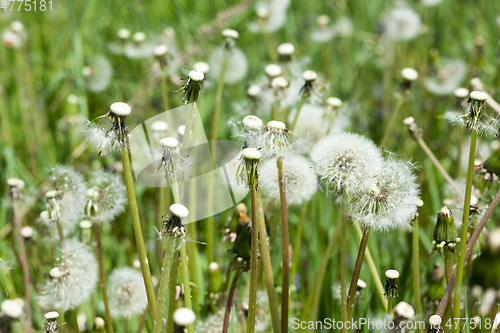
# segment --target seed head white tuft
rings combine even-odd
[[[214,262],[211,262],[208,267],[209,271],[211,272],[215,272],[219,271],[219,267],[218,263]]]
[[[117,33],[118,38],[123,39],[123,40],[128,39],[131,35],[131,31],[125,28],[121,28],[123,29],[119,29]]]
[[[399,302],[394,308],[394,311],[398,316],[406,319],[410,319],[414,317],[415,315],[415,311],[413,307],[409,304],[407,302],[401,301],[403,302]]]
[[[204,75],[201,71],[195,70],[193,70],[189,72],[189,78],[194,81],[198,81],[198,82],[203,80],[204,79]]]
[[[200,62],[196,62],[193,66],[193,69],[201,72],[206,75],[210,70],[210,66],[208,63],[201,61]]]
[[[122,317],[129,318],[135,315],[141,314],[147,306],[147,296],[143,278],[141,272],[133,268],[127,267],[117,269],[113,270],[109,277],[108,283],[109,303],[112,317]]]
[[[326,183],[334,189],[339,191],[343,189],[350,193],[356,193],[367,188],[374,176],[380,172],[383,164],[383,160],[380,152],[372,141],[362,136],[352,133],[341,133],[337,134],[332,134],[318,141],[311,151],[311,159],[315,166],[315,170]]]
[[[342,100],[336,97],[328,97],[326,100],[327,105],[332,106],[330,107],[338,108],[342,106]]]
[[[90,229],[92,226],[92,222],[91,222],[88,220],[83,220],[79,223],[79,227],[82,229]]]
[[[257,149],[253,148],[245,148],[242,152],[242,154],[245,159],[252,160],[258,160],[261,158],[261,154]]]
[[[34,232],[32,227],[26,226],[22,228],[21,228],[20,232],[23,238],[31,238],[33,236]]]
[[[250,129],[257,130],[262,128],[263,124],[262,120],[258,117],[257,116],[249,115],[250,116],[245,116],[242,121],[243,125],[248,128]]]
[[[131,108],[128,104],[121,102],[116,102],[112,104],[111,103],[110,110],[111,112],[118,116],[127,116],[131,114]]]
[[[358,289],[363,289],[367,287],[367,285],[365,281],[361,279],[358,279],[357,286]]]
[[[403,124],[407,125],[408,126],[414,124],[415,122],[413,117],[408,117],[403,120]]]
[[[168,48],[166,45],[162,44],[157,44],[153,49],[153,54],[157,57],[161,57],[166,55],[168,50]]]
[[[349,205],[349,211],[353,220],[354,221],[364,226],[370,226],[378,230],[388,230],[403,227],[407,227],[417,210],[417,202],[419,191],[415,176],[413,172],[413,165],[407,161],[402,161],[388,160],[383,163],[382,171],[373,178],[369,188],[361,191],[353,197]]]
[[[94,317],[94,325],[96,329],[101,329],[105,327],[105,323],[104,319],[100,317],[96,317],[95,319]]]
[[[284,88],[288,87],[289,83],[290,82],[283,77],[281,76],[277,76],[279,77],[274,77],[271,82],[271,86],[276,89],[279,88]]]
[[[125,186],[118,175],[102,171],[93,172],[90,176],[88,187],[93,190],[94,195],[88,199],[86,212],[87,214],[86,218],[96,223],[105,222],[111,222],[125,210],[125,206],[127,202]]]
[[[289,43],[283,43],[278,46],[277,51],[279,55],[290,56],[294,54],[295,52],[295,48],[293,44]]]
[[[306,81],[313,81],[317,79],[317,73],[311,70],[307,70],[302,73],[302,78]]]
[[[14,32],[18,34],[20,34],[22,33],[24,29],[24,25],[19,21],[13,21],[10,26],[10,29]]]
[[[11,177],[12,178],[8,178],[7,181],[6,181],[9,186],[18,188],[20,190],[24,188],[25,184],[25,182],[19,178]]]
[[[189,214],[189,212],[187,208],[184,205],[180,204],[174,204],[170,206],[170,210],[172,214],[182,219],[182,218],[186,218]]]
[[[240,38],[239,37],[239,32],[233,29],[224,29],[222,32],[222,36],[224,37],[228,37],[234,39]]]
[[[388,12],[383,21],[385,28],[385,32],[388,38],[396,41],[403,40],[408,40],[412,39],[417,36],[420,30],[421,25],[421,21],[419,15],[410,7],[403,6],[395,8]]]
[[[172,137],[166,137],[168,138],[164,138],[159,141],[159,144],[164,147],[171,148],[176,148],[178,145],[178,140]]]
[[[460,59],[450,59],[444,58],[440,60],[440,65],[437,69],[437,74],[434,76],[428,76],[425,80],[425,86],[428,91],[436,95],[448,95],[453,93],[460,85],[467,74],[467,64]]]
[[[267,126],[271,128],[282,130],[286,128],[286,124],[280,121],[272,120],[268,122]]]
[[[251,97],[256,97],[260,94],[261,90],[262,90],[260,86],[256,84],[252,84],[247,90],[247,95]]]
[[[265,73],[270,77],[276,77],[282,75],[282,71],[283,72],[280,66],[275,64],[270,64],[265,67]]]
[[[401,69],[401,75],[404,80],[410,81],[414,81],[418,79],[418,73],[415,69],[408,67]]]
[[[469,90],[466,88],[461,87],[454,90],[454,96],[458,98],[462,98],[462,99],[467,97],[468,95],[469,97]]]
[[[387,279],[391,279],[393,280],[398,279],[400,275],[398,271],[396,270],[394,270],[390,269],[392,270],[387,270],[385,273],[385,275]]]
[[[472,100],[483,101],[487,100],[488,98],[488,94],[485,93],[480,91],[472,91],[469,96]]]
[[[47,312],[44,316],[45,319],[48,320],[54,320],[59,318],[59,313],[56,311],[49,311],[51,312]]]
[[[300,155],[286,155],[283,160],[283,181],[285,185],[287,200],[288,205],[299,205],[310,200],[312,196],[317,190],[318,181],[311,162],[306,158]],[[270,159],[263,163],[259,169],[260,175],[260,185],[266,197],[274,201],[280,200],[278,172],[275,159]]]
[[[23,307],[19,303],[14,300],[6,299],[1,303],[0,308],[1,312],[3,313],[9,317],[14,318],[18,318],[22,315],[23,311]]]
[[[193,324],[196,319],[196,316],[194,312],[190,309],[182,307],[175,310],[173,314],[173,319],[176,324],[180,326],[185,327],[190,325]]]

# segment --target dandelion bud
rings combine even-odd
[[[439,315],[435,314],[437,315],[432,315],[429,319],[429,328],[427,332],[430,333],[441,333],[445,331],[440,327],[442,320],[442,319]]]
[[[385,273],[386,279],[385,292],[384,294],[385,298],[392,297],[399,297],[397,291],[398,291],[398,287],[396,283],[398,278],[399,278],[400,273],[396,270],[387,270]]]
[[[251,98],[255,99],[260,93],[262,89],[261,88],[259,85],[255,84],[254,84],[250,86],[247,91],[247,95]]]
[[[127,39],[131,36],[131,32],[127,29],[125,28],[121,28],[123,29],[119,29],[117,33],[118,38],[123,41]]]
[[[280,66],[275,64],[270,64],[265,67],[265,72],[266,74],[269,78],[271,80],[274,78],[282,75],[282,70]]]
[[[256,116],[250,115],[243,118],[242,123],[245,127],[251,130],[258,130],[262,128],[263,124],[262,120],[258,117]]]
[[[454,249],[456,245],[457,235],[456,228],[453,216],[451,211],[445,205],[438,213],[437,223],[435,228],[433,237],[434,237],[432,253],[437,250],[442,255],[441,249],[448,250],[454,253]]]
[[[16,319],[20,317],[23,313],[23,305],[18,303],[14,300],[6,299],[1,303],[0,308],[1,312],[7,316],[11,318]]]
[[[295,52],[295,48],[293,44],[289,43],[283,43],[278,46],[277,50],[278,56],[279,54],[280,61],[287,62],[291,61],[293,56]]]
[[[174,311],[173,315],[173,319],[176,325],[180,326],[181,327],[186,327],[193,324],[196,320],[196,316],[194,312],[190,309],[186,308],[179,308]]]
[[[193,65],[193,69],[202,72],[205,76],[210,70],[210,66],[208,63],[204,62],[200,61],[202,62],[197,62]]]

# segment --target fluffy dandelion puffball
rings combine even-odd
[[[74,239],[70,239],[65,241],[64,249],[60,261],[60,266],[55,268],[51,272],[52,280],[45,285],[40,293],[39,300],[45,307],[52,307],[66,311],[74,308],[84,302],[94,291],[98,278],[98,268],[96,260],[94,256],[88,247]]]
[[[410,7],[403,6],[395,8],[389,11],[383,20],[386,35],[389,39],[397,41],[404,40],[409,40],[415,38],[418,34],[420,30],[421,24],[420,16]]]
[[[147,297],[143,278],[141,272],[135,269],[127,267],[116,269],[109,276],[108,284],[109,302],[111,314],[114,317],[122,317],[129,318],[135,315],[141,314],[147,306]]]
[[[97,56],[87,59],[87,65],[82,70],[82,75],[84,76],[85,84],[86,89],[92,92],[100,92],[106,89],[109,85],[113,77],[113,69],[111,65],[107,59],[103,56]]]
[[[88,201],[87,206],[89,215],[86,217],[98,222],[108,222],[112,221],[120,214],[124,211],[127,202],[125,185],[117,175],[102,171],[92,173],[88,185],[89,189],[87,191]]]
[[[418,201],[419,190],[413,170],[412,162],[404,161],[388,160],[383,163],[381,172],[371,179],[371,185],[359,193],[354,196],[349,205],[349,212],[354,222],[359,223],[364,226],[370,226],[378,230],[387,230],[402,227],[407,227],[417,210],[416,202]]]
[[[382,171],[383,163],[382,157],[378,149],[372,141],[360,135],[353,133],[340,133],[330,135],[318,141],[311,151],[311,159],[315,166],[315,170],[326,183],[332,188],[339,191],[343,189],[350,193],[356,193],[367,188],[375,175]]]
[[[465,77],[467,73],[467,66],[465,62],[459,59],[446,59],[446,58],[441,61],[439,66],[438,66],[436,75],[427,77],[425,81],[425,86],[428,91],[436,95],[447,95],[451,94],[458,88]]]
[[[306,158],[300,155],[286,155],[283,161],[284,175],[283,175],[286,191],[287,203],[290,205],[301,204],[309,200],[316,191],[318,183],[316,174],[315,174],[312,163]],[[262,164],[260,168],[260,186],[266,196],[271,199],[277,202],[280,198],[278,172],[275,159],[271,159]]]
[[[216,48],[210,56],[208,62],[210,70],[208,74],[213,80],[219,80],[223,66],[224,59],[227,63],[224,75],[224,83],[229,84],[233,84],[240,81],[246,77],[248,69],[248,61],[246,56],[240,49],[233,47],[231,51],[226,50],[223,46]]]

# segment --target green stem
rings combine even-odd
[[[241,268],[237,268],[236,273],[231,284],[227,300],[223,325],[223,329],[222,333],[227,333],[229,328],[229,323],[231,308],[232,303],[237,283],[239,277],[241,272]]]
[[[361,240],[359,249],[352,278],[350,286],[349,293],[347,301],[347,311],[348,319],[352,318],[352,311],[354,303],[354,300],[357,289],[357,285],[359,278],[362,265],[370,231],[370,227],[366,226],[364,229],[363,235]]]
[[[164,110],[164,111],[168,111],[169,109],[169,105],[168,94],[167,85],[166,74],[164,73],[162,73],[161,78],[161,83],[162,99]],[[167,125],[171,126],[173,125],[171,122]]]
[[[251,199],[252,220],[251,249],[251,260],[250,277],[249,300],[249,306],[247,324],[247,333],[253,333],[255,324],[256,300],[257,289],[258,275],[258,236],[257,197],[255,185],[250,187]]]
[[[300,257],[301,245],[303,229],[306,215],[307,211],[308,205],[309,204],[305,203],[302,208],[302,213],[299,222],[299,224],[297,232],[295,236],[293,256],[292,269],[291,267],[290,275],[292,278],[292,282],[293,280],[296,272]]]
[[[347,206],[348,196],[347,191],[343,188],[342,195],[342,215],[341,219],[340,250],[340,269],[341,291],[341,318],[343,323],[341,331],[342,333],[347,332],[346,325],[347,320],[348,322],[347,305],[347,301],[346,278],[347,273],[346,262],[346,258],[347,244],[346,240],[347,236],[347,228],[348,218]]]
[[[392,297],[389,296],[387,299],[387,313],[390,315],[392,315]]]
[[[167,326],[167,333],[171,333],[174,332],[173,312],[176,310],[176,290],[178,274],[179,262],[179,250],[175,250],[173,256],[170,281],[169,286],[169,303],[168,307]]]
[[[271,315],[271,319],[274,333],[280,333],[281,331],[279,312],[277,299],[273,277],[272,267],[269,248],[263,208],[261,196],[259,195],[257,199],[258,205],[258,228],[260,239],[259,243],[260,245],[260,251],[262,258],[264,275],[268,296]]]
[[[452,274],[453,261],[453,257],[450,251],[446,249],[445,250],[444,258],[445,262],[445,274],[446,282],[447,286],[450,282],[450,281]],[[450,309],[451,309],[450,313],[452,321],[453,323],[453,300],[452,300],[450,304]],[[452,296],[451,294],[451,299],[453,299],[453,294]]]
[[[283,267],[282,290],[281,317],[281,328],[283,333],[288,333],[288,322],[289,300],[290,259],[289,242],[288,214],[287,205],[286,190],[284,180],[283,157],[279,157],[277,160],[278,178],[279,182],[280,200],[282,227],[282,246],[283,258],[282,263]]]
[[[400,110],[405,100],[404,96],[400,96],[397,102],[395,109],[394,109],[388,124],[382,140],[379,146],[382,148],[386,148],[386,145],[391,134],[396,120],[398,116]]]
[[[145,285],[151,317],[153,318],[156,313],[156,301],[155,292],[151,276],[144,239],[142,232],[138,208],[137,200],[135,192],[134,184],[128,150],[126,147],[122,147],[121,153],[122,153],[123,168],[130,209],[138,254],[141,265],[141,269]]]
[[[99,275],[100,283],[103,295],[103,299],[105,308],[106,321],[109,333],[114,333],[114,331],[111,314],[110,315],[110,310],[107,291],[106,280],[106,276],[105,272],[102,245],[100,230],[100,225],[97,223],[95,223],[94,226],[95,237],[99,268]]]
[[[185,238],[182,242],[180,249],[181,266],[183,281],[184,289],[184,293],[185,307],[192,310],[191,290],[190,283],[189,272],[187,258],[186,247],[186,243]],[[188,333],[194,333],[194,328],[193,324],[188,326]]]
[[[217,88],[214,107],[213,119],[211,137],[211,141],[217,140],[217,136],[220,114],[221,104],[222,100],[222,96],[224,88],[224,79],[228,63],[227,57],[225,57],[223,61],[218,83]]]
[[[476,147],[477,133],[474,129],[471,134],[471,138],[467,176],[464,205],[461,232],[459,256],[458,255],[456,280],[454,292],[454,301],[453,318],[460,318],[460,306],[462,282],[465,259],[465,251],[467,240],[468,224],[469,218],[470,204],[474,166],[475,151]],[[459,333],[459,327],[454,327],[452,332]]]
[[[365,257],[371,273],[372,277],[374,281],[380,298],[385,310],[387,310],[388,306],[387,301],[384,296],[384,291],[385,293],[384,287],[382,283],[368,246],[367,246],[365,254]],[[360,241],[362,238],[362,232],[360,227],[356,224],[354,224],[355,229],[359,239]]]
[[[412,244],[413,250],[412,248],[413,254],[413,281],[415,301],[415,306],[416,314],[418,315],[422,314],[421,294],[420,287],[420,267],[419,260],[420,256],[419,245],[419,223],[418,216],[416,216],[413,222]]]
[[[166,241],[167,245],[164,255],[157,296],[157,302],[158,304],[155,318],[153,322],[154,333],[161,333],[163,330],[163,323],[165,306],[171,271],[172,271],[173,256],[175,252],[177,246],[177,242],[176,238],[167,237]]]
[[[185,124],[185,130],[182,142],[182,150],[186,151],[189,147],[189,143],[191,131],[191,127],[193,116],[194,111],[195,113],[196,103],[195,101],[194,103],[192,103],[190,109],[189,107],[188,113]]]
[[[297,108],[293,121],[291,128],[292,133],[296,128],[296,125],[298,120],[300,111],[307,97],[308,96],[304,93],[303,93],[298,105]]]

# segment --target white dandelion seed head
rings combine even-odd
[[[325,26],[329,24],[331,20],[329,16],[327,15],[319,15],[316,20],[317,24],[321,26]]]
[[[459,59],[451,59],[443,58],[436,74],[438,75],[426,78],[425,82],[425,86],[428,91],[436,95],[449,95],[453,93],[455,89],[459,88],[461,83],[465,77],[467,73],[467,67],[466,63]]]
[[[421,20],[419,15],[410,7],[405,6],[401,6],[393,9],[388,12],[384,17],[383,22],[385,29],[385,33],[388,38],[392,40],[398,41],[403,40],[409,40],[415,38],[419,34],[421,25]]]
[[[393,280],[398,279],[400,275],[398,271],[396,270],[390,269],[392,270],[387,270],[385,273],[385,275],[387,279],[391,279]]]
[[[312,163],[306,158],[301,155],[286,155],[283,160],[283,181],[285,185],[287,201],[288,205],[300,205],[305,202],[309,201],[317,189],[318,181]],[[275,158],[264,162],[259,169],[259,185],[266,197],[274,201],[278,201],[280,197],[278,172]]]
[[[122,317],[129,318],[135,315],[141,314],[147,306],[147,296],[143,278],[141,272],[133,268],[127,267],[123,267],[112,271],[108,279],[108,290],[110,310],[112,317]]]
[[[208,269],[211,273],[218,272],[220,270],[219,267],[218,263],[215,262],[211,262],[208,267]]]
[[[48,312],[44,314],[44,318],[47,320],[55,320],[59,318],[59,313],[56,311],[51,311],[49,312]]]
[[[100,92],[106,89],[109,85],[112,79],[113,75],[113,69],[106,57],[101,55],[92,57],[87,60],[87,66],[82,69],[82,73],[84,77],[85,81],[85,85],[86,89],[92,92]]]
[[[172,137],[168,137],[161,139],[159,142],[160,145],[167,148],[175,148],[177,147],[179,143],[178,140]]]
[[[204,320],[196,320],[194,327],[194,333],[218,333],[222,332],[223,328],[223,317],[219,314],[213,314],[209,316]],[[235,321],[238,321],[237,317],[238,313],[236,311],[232,311],[232,316],[236,316]]]
[[[157,44],[153,49],[153,54],[157,57],[162,57],[166,55],[168,51],[168,47],[166,45],[162,44]]]
[[[127,104],[122,102],[115,102],[110,105],[110,111],[116,115],[118,116],[122,116],[124,117],[130,115],[132,110],[131,111],[131,107]]]
[[[127,44],[124,49],[124,52],[126,56],[132,59],[136,59],[145,58],[149,57],[153,55],[154,45],[145,40],[148,38],[144,32],[137,32],[132,35],[132,42],[128,43]]]
[[[131,31],[125,28],[122,28],[117,31],[117,37],[124,40],[129,38],[131,35]]]
[[[267,126],[270,128],[281,130],[287,129],[286,128],[286,124],[280,121],[272,120],[268,122]]]
[[[357,286],[357,288],[361,289],[365,289],[367,286],[366,282],[364,280],[360,279],[358,279]]]
[[[417,201],[419,194],[419,190],[416,177],[414,173],[414,168],[412,163],[408,161],[399,161],[390,159],[383,162],[381,171],[372,178],[370,186],[354,196],[349,205],[349,211],[354,222],[359,223],[364,226],[369,226],[382,231],[399,228],[407,227],[417,211]]]
[[[239,37],[239,32],[233,29],[224,29],[221,34],[222,34],[223,37],[229,37],[227,38],[238,39]]]
[[[455,97],[460,98],[462,99],[467,97],[468,95],[469,97],[469,90],[467,88],[459,87],[454,90],[454,92],[453,92]]]
[[[332,107],[337,108],[341,107],[343,103],[342,104],[342,100],[336,97],[328,97],[326,100],[326,104]]]
[[[316,171],[325,182],[334,189],[338,191],[343,189],[350,193],[356,193],[367,188],[370,184],[371,179],[382,170],[383,160],[379,150],[372,141],[360,135],[353,133],[341,133],[337,134],[332,134],[318,141],[311,151],[311,159],[315,166]]]
[[[102,151],[106,151],[111,152],[116,151],[120,151],[122,146],[120,143],[119,138],[115,131],[108,131],[106,128],[102,127],[98,124],[88,121],[88,122],[83,132],[83,135],[90,145],[94,146],[97,150]]]
[[[210,66],[208,63],[202,61],[194,63],[193,68],[195,70],[197,70],[201,72],[206,75],[210,70]]]
[[[247,115],[249,116],[245,116],[242,121],[242,124],[246,127],[253,130],[257,130],[262,128],[263,124],[262,120],[259,117],[251,115]]]
[[[8,178],[6,181],[7,184],[12,187],[15,187],[20,190],[24,188],[25,184],[25,182],[19,178],[11,177],[12,178]]]
[[[345,17],[340,17],[337,21],[333,28],[335,32],[336,35],[341,36],[349,36],[352,34],[353,30],[353,26],[352,22],[349,18]]]
[[[410,319],[414,317],[415,315],[415,311],[413,307],[409,304],[407,302],[401,301],[403,302],[399,302],[394,308],[394,311],[398,316],[406,319]]]
[[[274,64],[270,64],[265,67],[265,73],[270,77],[274,77],[281,76],[283,72],[281,67],[278,65]]]
[[[100,170],[91,174],[88,184],[89,189],[94,190],[95,196],[89,199],[88,205],[91,205],[91,215],[85,217],[97,223],[104,222],[111,222],[119,215],[124,212],[127,201],[125,186],[118,175]]]
[[[2,36],[2,42],[5,47],[10,48],[19,48],[22,44],[23,40],[21,35],[17,34],[11,30],[9,29],[8,29],[3,31]]]
[[[14,32],[19,34],[23,32],[24,28],[24,25],[19,21],[13,21],[10,26],[10,29]]]
[[[472,91],[469,96],[471,100],[482,101],[484,101],[488,99],[488,94],[485,93],[480,91]]]
[[[1,303],[0,308],[1,312],[9,317],[14,318],[20,318],[23,313],[23,307],[20,303],[15,301],[15,300],[6,299]]]
[[[186,218],[189,214],[189,212],[187,208],[184,205],[180,204],[173,204],[170,206],[170,210],[172,214],[182,219],[182,218]]]
[[[311,70],[307,70],[302,73],[302,78],[306,81],[312,81],[316,80],[318,76],[317,73]]]
[[[204,77],[204,75],[201,71],[195,70],[191,70],[188,75],[190,80],[196,81],[198,82],[203,81]]]
[[[409,81],[416,81],[418,78],[418,73],[415,69],[408,67],[401,69],[401,75],[404,80]]]
[[[227,84],[233,84],[242,80],[246,77],[248,70],[248,61],[246,56],[239,48],[233,47],[230,51],[226,50],[224,46],[220,46],[213,51],[208,60],[208,62],[210,69],[209,76],[215,80],[219,80],[223,65],[225,59],[227,62],[226,69],[224,75],[224,82]]]
[[[278,54],[284,56],[290,56],[294,54],[295,52],[295,48],[293,44],[291,43],[282,43],[284,44],[280,44],[277,49]]]
[[[288,87],[289,85],[289,81],[283,77],[281,76],[276,76],[278,77],[274,77],[271,81],[271,87],[275,89],[279,89],[279,88],[283,89]]]
[[[260,18],[262,22],[251,22],[248,27],[250,31],[255,33],[262,32],[272,32],[276,31],[281,28],[285,24],[286,20],[286,13],[290,3],[290,0],[270,0],[268,1],[258,2],[255,7],[256,14]]]
[[[137,43],[141,43],[145,41],[147,37],[145,33],[140,31],[135,33],[134,33],[132,37],[133,41]]]
[[[245,159],[252,160],[260,160],[260,159],[262,155],[257,149],[253,148],[246,148],[242,151],[242,155]]]
[[[24,226],[26,227],[22,227],[20,231],[22,237],[25,238],[29,238],[33,237],[34,233],[34,232],[33,228],[29,226]]]
[[[164,121],[160,120],[158,121],[156,121],[151,124],[151,129],[155,132],[164,133],[168,128],[168,123]]]
[[[191,309],[182,307],[177,309],[176,309],[173,314],[173,319],[176,324],[180,326],[185,327],[190,325],[194,323],[196,319],[196,315],[195,314]]]
[[[62,257],[59,261],[58,274],[54,273],[55,277],[45,285],[40,293],[39,300],[41,304],[66,311],[74,308],[84,302],[94,291],[98,278],[98,268],[96,260],[94,256],[88,247],[74,239],[66,239],[65,246],[62,252]]]

